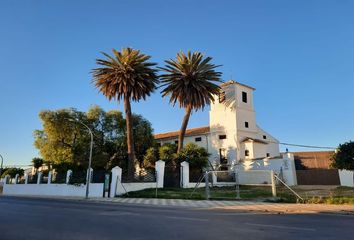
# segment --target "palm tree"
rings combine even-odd
[[[178,148],[177,152],[180,152],[183,147],[183,142],[185,133],[192,110],[202,109],[212,101],[215,101],[213,96],[218,94],[221,88],[213,82],[220,82],[221,72],[216,72],[215,69],[219,66],[209,63],[213,59],[210,57],[203,58],[205,57],[199,52],[190,53],[190,51],[186,54],[182,52],[177,53],[176,59],[172,59],[165,61],[165,67],[159,68],[167,73],[160,76],[163,89],[161,92],[163,97],[170,96],[170,103],[175,105],[178,100],[180,107],[185,109],[185,113],[179,134],[178,143]]]
[[[130,48],[123,48],[121,52],[117,51],[113,48],[113,56],[103,53],[102,53],[107,59],[96,59],[96,63],[101,67],[93,69],[93,81],[98,90],[110,100],[114,99],[120,102],[123,98],[126,118],[126,130],[128,154],[128,178],[132,181],[134,174],[134,163],[136,159],[135,155],[133,134],[132,129],[132,122],[131,101],[137,102],[142,99],[144,100],[155,90],[158,83],[157,70],[152,67],[156,65],[156,63],[149,62],[150,56],[144,54],[137,50]]]
[[[36,157],[32,159],[33,166],[35,169],[37,174],[39,168],[42,167],[44,162],[43,159]]]

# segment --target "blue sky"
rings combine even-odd
[[[255,87],[255,105],[258,124],[281,141],[308,145],[331,146],[353,139],[354,104],[354,1],[305,0],[301,1],[190,1],[186,0],[172,1],[86,1],[28,1],[2,0],[0,11],[0,152],[4,157],[7,164],[28,164],[38,153],[33,146],[33,130],[42,128],[37,114],[42,110],[72,107],[86,111],[91,105],[98,104],[106,110],[115,109],[123,110],[122,104],[107,101],[91,84],[91,69],[95,67],[95,59],[100,56],[100,51],[110,52],[112,48],[134,47],[152,56],[153,61],[161,63],[166,59],[171,58],[180,50],[198,50],[213,58],[214,63],[223,65],[219,70],[223,72],[223,80],[233,79]],[[179,129],[183,112],[177,108],[173,108],[157,92],[146,101],[133,105],[133,111],[142,115],[152,122],[155,132],[160,132]],[[208,125],[208,108],[205,112],[193,113],[188,127]],[[289,150],[310,150],[290,147]]]

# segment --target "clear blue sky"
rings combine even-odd
[[[182,50],[197,50],[215,58],[213,63],[222,64],[223,80],[233,79],[255,87],[255,103],[258,124],[281,141],[294,143],[325,146],[335,146],[354,137],[354,1],[305,0],[301,1],[214,1],[167,0],[155,1],[68,1],[37,1],[2,0],[0,10],[0,152],[8,164],[28,164],[38,153],[33,146],[33,130],[42,128],[37,114],[42,110],[72,107],[86,111],[92,104],[98,104],[106,110],[115,109],[123,110],[123,106],[115,102],[108,102],[91,84],[91,69],[95,67],[95,61],[101,51],[109,52],[112,48],[135,47],[150,55],[160,64],[165,59],[174,57],[176,52]],[[160,132],[179,129],[183,112],[177,108],[173,108],[157,93],[146,101],[133,105],[133,111],[142,115],[152,122],[155,132]],[[189,127],[208,125],[208,110],[192,114]],[[290,147],[289,150],[301,150]]]

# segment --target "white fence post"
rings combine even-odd
[[[275,179],[274,172],[275,171],[271,170],[271,178],[272,192],[272,196],[275,198],[277,196],[276,191],[276,183]]]
[[[69,184],[71,176],[72,176],[72,170],[68,170],[66,176],[66,184]]]
[[[182,188],[188,188],[189,186],[189,163],[185,161],[184,160],[181,164],[181,182]]]
[[[38,176],[37,180],[37,184],[40,184],[42,176],[42,172],[39,172],[37,176]]]
[[[340,181],[341,186],[343,186],[354,187],[354,171],[347,170],[341,169],[343,170],[338,169]]]
[[[121,184],[122,174],[122,169],[120,167],[116,166],[117,167],[112,168],[111,172],[112,174],[112,179],[110,187],[110,196],[108,196],[112,198],[115,197],[116,193],[117,186],[120,182]]]
[[[93,168],[90,168],[90,171],[86,173],[88,174],[86,176],[89,174],[90,174],[89,178],[89,182],[92,183],[93,177]]]
[[[217,172],[212,171],[211,173],[212,179],[212,184],[217,184]]]
[[[165,166],[165,162],[161,160],[159,160],[155,162],[155,169],[157,173],[156,179],[157,183],[157,187],[159,188],[163,188],[164,186],[164,174]]]
[[[48,174],[48,179],[47,184],[51,184],[52,176],[52,171],[49,171]]]
[[[28,176],[29,178],[28,174],[26,174],[24,175],[25,183],[26,184],[28,184]]]
[[[3,180],[4,182],[3,183],[4,185],[8,184],[8,181],[9,177],[10,176],[6,175]]]
[[[285,153],[287,154],[283,155],[284,160],[283,162],[284,170],[283,172],[285,176],[286,183],[290,186],[297,185],[297,180],[295,164],[294,155],[290,153]]]
[[[18,182],[19,174],[16,174],[15,176],[15,180],[14,184],[17,184]]]

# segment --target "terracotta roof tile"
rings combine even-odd
[[[268,144],[268,142],[262,140],[250,138],[248,137],[246,137],[246,138],[241,141],[244,142],[248,142],[248,141],[264,144]]]
[[[254,90],[256,89],[248,85],[232,80],[228,80],[230,81],[225,82],[220,85],[220,87],[224,87],[234,84],[238,84],[245,87],[249,88],[253,90]]]
[[[187,129],[186,132],[185,136],[189,136],[193,135],[204,134],[210,132],[210,127],[208,126],[204,126],[206,127],[203,127]],[[164,133],[156,134],[154,136],[156,140],[160,139],[173,138],[178,137],[179,133],[179,131],[174,131],[172,132],[168,132]]]

